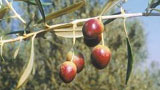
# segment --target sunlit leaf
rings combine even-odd
[[[74,38],[73,29],[74,28],[66,28],[62,29],[54,29],[56,35],[59,36],[67,38]],[[83,36],[82,31],[82,27],[77,27],[75,30],[75,38],[78,38]]]
[[[128,63],[127,67],[126,80],[126,85],[128,81],[131,73],[133,64],[133,60],[132,49],[130,43],[129,38],[126,38],[127,49],[128,57]]]
[[[15,52],[14,55],[14,60],[17,56],[21,45],[22,40],[21,38],[18,46],[18,47]]]
[[[46,21],[51,20],[58,17],[72,12],[82,7],[83,5],[84,7],[85,1],[83,1],[85,0],[81,1],[72,5],[67,7],[63,9],[52,13],[46,16]],[[41,20],[39,21],[37,22],[39,23],[43,21]]]
[[[1,8],[0,11],[0,18],[1,20],[8,11],[10,9],[7,7],[3,8]]]
[[[18,88],[23,85],[23,84],[28,78],[31,73],[33,67],[34,61],[34,40],[35,36],[33,36],[32,39],[31,49],[31,53],[30,56],[29,61],[26,68],[25,69],[18,82],[17,88]]]
[[[29,4],[33,5],[37,5],[35,1],[36,0],[13,0],[16,1],[22,1]],[[41,2],[42,5],[45,6],[52,5],[52,3]]]
[[[45,14],[40,0],[35,0],[37,5],[38,5],[38,7],[42,16],[44,22],[45,24]]]
[[[113,7],[122,0],[108,0],[103,8],[103,9],[100,15],[104,15],[102,14],[106,13]]]

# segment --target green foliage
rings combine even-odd
[[[59,69],[60,65],[66,60],[66,53],[71,49],[72,45],[72,39],[67,39],[60,37],[56,36],[55,33],[49,33],[49,32],[45,34],[46,39],[40,38],[35,38],[34,45],[35,62],[30,76],[29,77],[28,82],[23,85],[20,89],[21,90],[79,90],[125,90],[123,89],[130,90],[155,90],[155,87],[152,87],[153,82],[150,78],[150,76],[147,71],[145,73],[138,70],[133,66],[133,71],[137,70],[137,71],[132,74],[129,81],[126,87],[125,82],[127,63],[126,44],[125,40],[126,40],[125,34],[123,31],[123,27],[122,20],[117,19],[113,22],[105,25],[105,31],[104,35],[105,43],[111,50],[112,54],[112,60],[106,68],[102,70],[98,70],[91,64],[90,59],[91,49],[84,45],[83,38],[76,39],[75,47],[82,52],[85,56],[85,66],[82,72],[77,75],[74,81],[68,84],[63,83],[59,76]],[[13,60],[13,56],[17,46],[19,45],[19,42],[5,44],[3,50],[3,56],[6,61],[1,60],[0,67],[0,90],[6,90],[15,89],[22,71],[25,70],[24,65],[27,63],[30,56],[31,42],[27,40],[22,41],[20,49],[17,57]],[[144,31],[141,24],[138,20],[131,20],[127,22],[127,28],[131,44],[135,58],[134,64],[140,63],[140,62],[144,61],[146,53],[144,53],[145,41]],[[52,21],[47,22],[50,24],[62,23],[67,22],[74,19],[90,17],[97,16],[100,12],[101,6],[98,0],[86,0],[86,5],[82,8],[73,13],[72,13],[53,19],[53,23]],[[32,16],[35,16],[34,21],[35,22],[40,19],[40,14],[38,14],[38,9],[34,6],[24,6],[27,4],[22,3],[23,13],[22,17],[23,17],[27,20],[32,18]],[[63,7],[67,7],[79,0],[52,0],[55,6],[51,7],[47,7],[47,13],[57,10],[63,9]],[[34,31],[40,28],[32,27]],[[19,23],[19,28],[23,27],[21,23]],[[8,24],[7,30],[10,26]],[[33,24],[29,25],[33,26]],[[12,38],[15,36],[11,36]],[[28,15],[28,17],[25,16]]]

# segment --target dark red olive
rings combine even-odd
[[[76,65],[77,69],[77,73],[81,72],[84,67],[85,61],[84,63],[84,58],[83,54],[79,52],[75,52],[73,56],[73,52],[71,50],[69,53],[68,51],[67,57],[67,61],[71,61],[72,59],[72,62]]]
[[[84,25],[83,26],[82,30],[84,37],[89,38],[95,38],[99,35],[104,31],[104,26],[102,22],[100,20],[96,19],[91,19],[87,21],[86,21]]]
[[[96,68],[101,69],[105,68],[108,64],[110,61],[111,57],[111,53],[108,47],[101,45],[97,45],[97,46],[93,48],[91,55],[91,59],[92,63]]]
[[[60,73],[60,77],[65,83],[69,83],[70,82],[75,78],[77,71],[76,65],[72,62],[70,61],[65,61],[60,67],[60,71],[59,75]]]
[[[102,39],[102,35],[101,34],[96,37],[94,38],[88,38],[84,37],[84,42],[87,46],[92,47],[93,47],[99,44]]]

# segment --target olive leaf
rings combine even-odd
[[[58,11],[52,13],[46,16],[46,21],[51,20],[58,17],[72,12],[82,7],[83,5],[84,7],[85,1],[83,1],[85,0],[81,1],[72,5]],[[39,20],[38,23],[42,22],[42,20]]]
[[[42,16],[44,22],[45,24],[45,14],[40,0],[35,0],[37,5],[38,5],[38,7]]]
[[[73,29],[73,24],[71,23],[62,23],[64,24],[59,24],[54,26],[54,27],[51,28],[56,29],[57,29],[70,28],[72,27]],[[79,22],[78,24],[77,22],[77,26],[82,26],[83,24],[83,22]]]
[[[33,5],[37,5],[35,1],[36,0],[13,0],[16,1],[22,1],[29,4]],[[43,2],[41,3],[43,7],[44,6],[52,5],[52,3]]]
[[[32,38],[31,51],[30,57],[26,68],[25,69],[18,82],[18,84],[16,88],[18,88],[23,85],[23,84],[28,78],[31,73],[33,67],[34,61],[34,39],[36,35],[35,34]]]
[[[29,27],[30,29],[29,25],[31,24],[32,20],[28,22],[24,30],[11,31],[11,32],[4,34],[7,35],[14,34],[18,34],[19,36],[23,36],[25,34],[31,33],[31,29],[30,31]]]
[[[103,8],[101,13],[100,16],[104,14],[105,13],[106,13],[113,7],[122,0],[108,0]]]
[[[65,24],[61,24],[55,27],[54,29],[59,29],[72,27],[74,25],[70,23],[63,23]]]
[[[127,50],[128,56],[128,63],[126,77],[126,83],[125,81],[126,85],[128,81],[132,70],[133,61],[133,57],[132,50],[129,39],[130,38],[126,37]]]
[[[153,10],[159,5],[160,5],[160,0],[149,0],[147,9],[146,10],[148,14],[148,12],[151,13],[152,11]]]
[[[21,45],[22,39],[22,37],[19,42],[18,48],[16,50],[14,54],[14,60],[17,56]]]
[[[116,19],[116,18],[112,19],[109,19],[102,23],[105,25],[110,23]],[[111,15],[117,15],[122,13],[120,12],[118,12]]]
[[[70,38],[74,38],[73,30],[74,30],[72,27],[70,28],[66,28],[58,29],[54,29],[56,35],[61,37]],[[79,38],[83,36],[82,31],[82,26],[80,26],[76,28],[75,31],[75,38]]]
[[[3,7],[5,8],[1,8],[0,11],[0,18],[1,20],[8,11],[10,9],[7,7]]]
[[[155,0],[149,0],[148,4],[148,8],[149,7],[153,4]]]
[[[126,22],[126,18],[124,18],[123,22],[125,35],[126,37],[127,51],[128,58],[127,56],[128,60],[127,69],[126,75],[126,79],[125,83],[126,85],[128,81],[132,70],[133,62],[133,57],[132,50],[129,39],[127,31]],[[121,13],[124,14],[125,14],[125,12],[123,8],[121,8]]]
[[[160,9],[158,9],[152,8],[152,10],[159,12],[160,12]]]
[[[19,36],[23,36],[25,32],[27,34],[31,32],[29,31],[28,30],[24,32],[24,30],[17,30],[19,31],[14,31],[4,34],[7,35],[14,34],[18,34]]]
[[[159,4],[160,6],[160,0],[150,0],[149,5],[148,3],[148,8],[154,8],[158,6]]]

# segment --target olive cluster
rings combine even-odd
[[[84,25],[83,26],[82,30],[84,38],[84,43],[89,47],[94,47],[92,48],[91,57],[91,61],[94,66],[98,69],[102,69],[106,67],[110,60],[111,56],[111,52],[109,48],[107,46],[103,45],[99,45],[99,44],[103,38],[102,39],[102,34],[104,30],[104,26],[100,19],[91,19],[87,21],[86,21]],[[72,81],[75,77],[77,73],[81,72],[84,67],[85,61],[84,63],[84,58],[83,54],[79,52],[77,53],[71,51],[69,52],[68,52],[66,61],[62,64],[61,63],[60,70],[60,76],[62,80],[66,83],[68,83]]]

